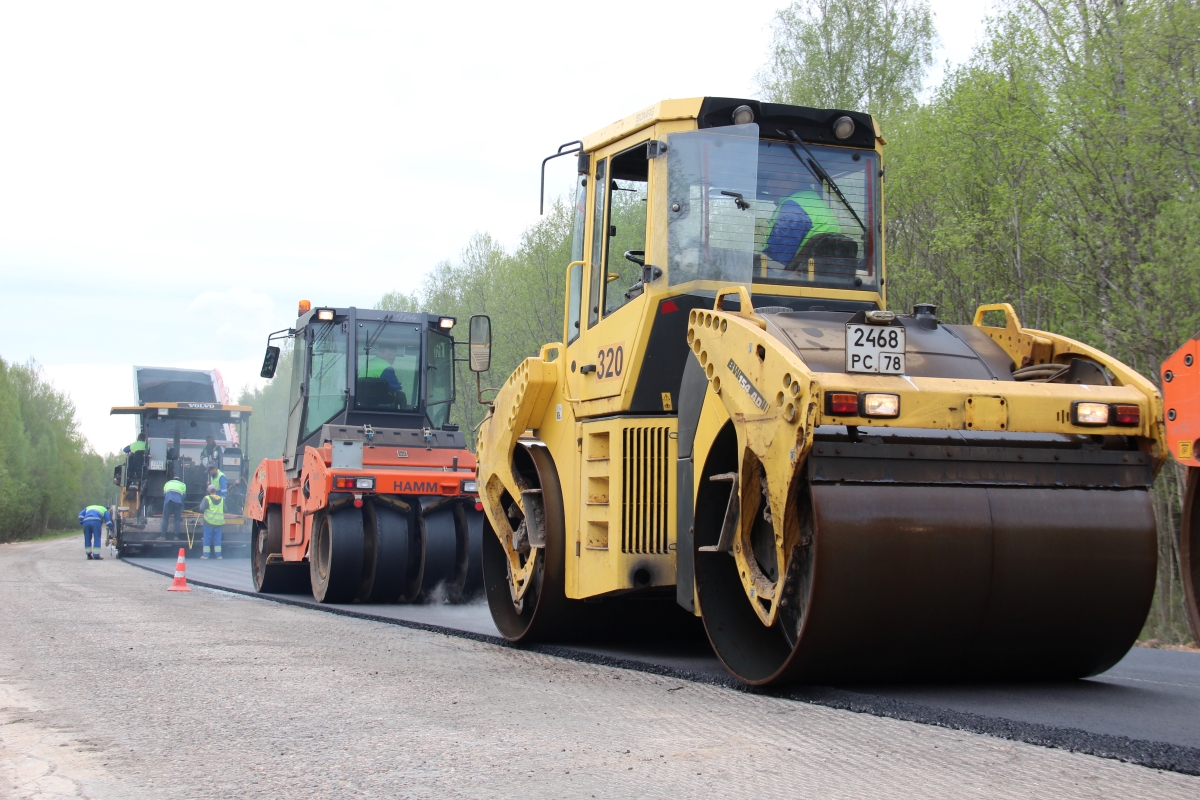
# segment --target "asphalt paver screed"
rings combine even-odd
[[[1200,778],[957,731],[887,719],[569,660],[366,620],[326,614],[197,587],[189,594],[168,594],[170,579],[113,561],[84,561],[74,540],[0,546],[0,796],[24,798],[429,797],[915,797],[1194,798],[1200,795]]]

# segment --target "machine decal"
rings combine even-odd
[[[599,347],[597,361],[596,380],[601,381],[620,378],[623,373],[625,362],[624,342]]]
[[[409,455],[407,450],[397,450],[397,458],[408,458]]]
[[[768,403],[757,389],[744,374],[733,359],[731,358],[728,363],[727,367],[734,376],[738,383],[749,396],[754,404],[762,411],[767,411]]]
[[[393,486],[393,491],[432,494],[439,493],[440,489],[439,484],[434,481],[394,481]]]

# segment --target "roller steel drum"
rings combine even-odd
[[[697,507],[696,572],[700,604],[711,643],[728,670],[747,683],[934,679],[1045,680],[1077,678],[1104,672],[1124,656],[1144,624],[1155,586],[1157,548],[1155,522],[1146,488],[1004,485],[1004,470],[980,459],[987,476],[974,475],[969,464],[955,463],[957,482],[950,485],[908,485],[884,473],[862,476],[857,484],[814,463],[797,491],[797,503],[810,545],[798,549],[789,570],[797,587],[796,602],[768,629],[751,610],[731,555],[698,550],[714,542],[713,525],[702,522],[726,502],[720,494]],[[1106,470],[1115,484],[1123,477],[1110,465],[1082,464],[1062,482],[1087,482],[1090,467]],[[928,465],[906,464],[914,481]]]

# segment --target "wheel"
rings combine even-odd
[[[1187,473],[1185,499],[1181,529],[1180,556],[1184,593],[1184,599],[1193,638],[1200,641],[1200,509],[1196,508],[1197,496],[1200,491],[1200,469],[1189,467]]]
[[[309,553],[310,580],[314,598],[321,603],[348,603],[354,600],[362,580],[364,553],[364,534],[363,515],[360,509],[348,505],[335,511],[321,513],[314,521]]]
[[[400,599],[404,592],[410,551],[408,518],[405,513],[379,503],[368,503],[363,507],[364,533],[363,574],[357,597],[360,602],[379,603],[393,603]]]
[[[253,521],[250,546],[250,558],[253,582],[257,592],[280,594],[305,594],[311,592],[309,570],[303,562],[283,562],[277,558],[272,561],[271,556],[279,556],[282,549],[282,509],[277,504],[267,507],[264,522]]]
[[[441,504],[422,514],[421,521],[424,531],[425,552],[421,591],[421,599],[433,602],[458,602],[462,599],[467,578],[469,550],[469,533],[466,517],[458,502]]]
[[[580,613],[580,602],[568,600],[565,595],[565,518],[560,484],[553,460],[545,446],[519,446],[514,453],[514,465],[521,478],[532,488],[540,488],[544,506],[546,544],[544,548],[531,548],[521,561],[523,567],[531,557],[536,559],[529,585],[520,600],[514,600],[506,540],[502,541],[485,517],[482,532],[482,568],[485,594],[496,626],[505,639],[514,642],[527,642],[550,638],[565,631]]]

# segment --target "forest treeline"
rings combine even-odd
[[[33,538],[53,529],[78,527],[77,515],[84,506],[91,504],[111,505],[115,498],[116,488],[111,481],[115,458],[106,459],[92,451],[78,428],[74,405],[66,394],[55,389],[44,377],[36,364],[10,364],[0,357],[0,543]]]

